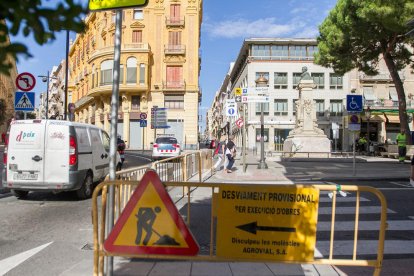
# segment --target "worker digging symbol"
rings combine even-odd
[[[149,207],[143,207],[139,208],[137,216],[137,234],[135,244],[140,245],[142,238],[144,230],[145,232],[145,236],[142,243],[145,247],[148,243],[153,233],[154,233],[160,238],[152,245],[181,245],[171,237],[167,235],[162,235],[158,233],[154,228],[153,230],[153,225],[157,216],[156,214],[161,212],[161,208],[157,206],[154,209]]]

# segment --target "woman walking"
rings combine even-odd
[[[230,135],[226,147],[226,155],[228,162],[226,169],[227,174],[228,173],[232,173],[232,170],[231,170],[234,163],[234,158],[236,154],[236,146],[234,142],[233,143],[234,136]]]
[[[217,147],[214,154],[218,156],[218,159],[213,168],[214,168],[214,171],[220,170],[221,168],[222,161],[225,160],[225,154],[226,142],[226,138],[225,136],[221,137],[221,138],[219,143],[217,143]]]

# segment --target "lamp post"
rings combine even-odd
[[[261,125],[260,146],[261,144],[260,159],[258,169],[268,169],[268,167],[265,161],[264,152],[264,103],[262,102],[260,103],[261,109],[261,115],[260,119]],[[267,87],[268,81],[268,80],[261,75],[256,81],[255,79],[256,85],[256,87]]]
[[[369,125],[370,123],[371,111],[369,106],[368,106],[365,112],[365,114],[367,121],[367,155],[370,155],[370,125]]]
[[[46,106],[45,119],[48,119],[48,111],[49,95],[49,79],[58,79],[55,77],[50,77],[49,71],[47,71],[47,75],[39,75],[38,77],[42,78],[42,81],[47,83],[46,96]]]

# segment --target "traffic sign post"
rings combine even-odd
[[[31,73],[26,72],[19,74],[16,78],[16,85],[18,89],[23,91],[26,92],[30,91],[34,88],[36,84],[36,80],[34,76]]]
[[[236,125],[239,127],[237,128],[241,128],[244,124],[243,118],[240,118],[236,120]]]
[[[35,102],[35,93],[33,92],[16,92],[15,97],[14,109],[17,111],[32,111],[34,110]]]
[[[347,103],[346,108],[347,106],[347,111],[350,112],[361,113],[363,110],[363,102],[362,95],[358,95],[352,94],[351,95],[347,95]]]
[[[220,185],[218,197],[217,230],[217,256],[227,258],[266,260],[305,261],[312,261],[314,257],[314,250],[316,242],[316,232],[319,196],[318,189],[311,187],[273,187],[261,187],[224,184]]]

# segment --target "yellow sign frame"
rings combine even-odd
[[[89,0],[89,10],[92,11],[96,11],[112,9],[123,8],[138,7],[142,7],[147,5],[149,0]]]
[[[316,231],[319,200],[319,190],[313,187],[277,186],[262,187],[246,186],[223,185],[219,188],[217,214],[217,256],[227,258],[295,261],[312,261],[314,257],[314,250],[316,242]]]

